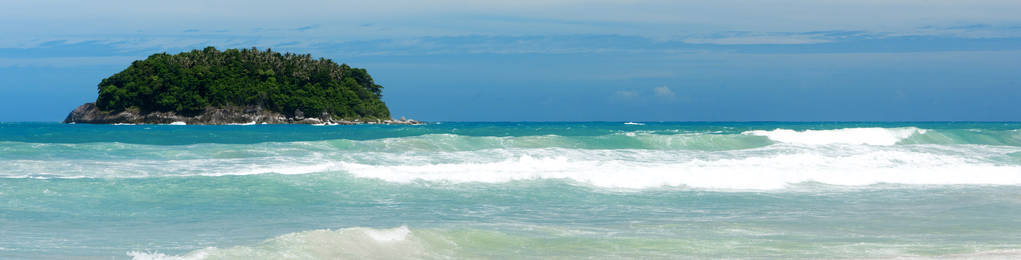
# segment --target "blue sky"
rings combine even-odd
[[[559,0],[547,1],[186,1],[0,1],[0,114],[0,121],[60,121],[73,107],[95,99],[98,81],[157,51],[173,53],[208,46],[223,48],[255,47],[310,54],[367,69],[380,85],[393,115],[432,121],[770,121],[925,121],[932,120],[1021,121],[1021,5],[1021,1],[840,1],[641,1],[633,0],[581,1]]]

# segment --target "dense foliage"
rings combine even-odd
[[[303,55],[251,49],[231,49],[220,51],[212,47],[171,55],[164,53],[151,55],[146,59],[133,62],[127,69],[101,81],[97,106],[103,111],[121,111],[133,108],[143,112],[170,111],[193,116],[208,107],[241,106],[255,105],[293,117],[298,109],[306,116],[318,117],[325,111],[335,118],[350,119],[390,119],[389,111],[381,99],[382,86],[376,84],[365,70],[337,64],[328,59],[314,59],[308,54]]]

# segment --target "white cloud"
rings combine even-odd
[[[658,97],[663,98],[672,99],[676,97],[676,94],[670,89],[666,86],[661,86],[653,89],[654,95]]]
[[[1021,1],[1009,0],[964,1],[954,0],[838,0],[826,1],[804,0],[751,1],[729,0],[707,1],[676,0],[606,0],[602,1],[560,0],[477,1],[461,0],[420,1],[404,0],[376,1],[296,1],[286,2],[263,0],[243,1],[210,1],[186,0],[165,2],[100,0],[94,1],[6,1],[0,9],[0,35],[6,36],[0,42],[62,39],[87,36],[131,35],[123,38],[158,37],[193,29],[203,32],[230,31],[216,34],[223,36],[282,37],[304,41],[333,40],[364,40],[407,37],[481,35],[527,35],[594,34],[634,35],[662,39],[682,40],[693,34],[710,34],[729,31],[772,32],[855,31],[894,35],[926,33],[925,26],[951,26],[963,23],[1014,26],[1021,23]],[[688,41],[724,44],[742,44],[759,43],[774,44],[813,43],[827,39],[798,36],[745,36],[719,39],[692,39]],[[317,24],[322,26],[312,31],[300,32],[292,29]],[[983,28],[960,29],[964,35]],[[273,31],[255,31],[259,28],[277,29]]]
[[[0,68],[21,67],[71,67],[82,66],[105,65],[120,65],[125,66],[135,60],[139,59],[139,57],[121,56],[105,56],[101,57],[58,57],[36,58],[4,58],[0,57]]]
[[[780,35],[763,35],[759,36],[741,36],[731,37],[709,38],[691,38],[682,40],[683,42],[695,44],[708,44],[731,45],[760,44],[814,44],[831,42],[831,40],[809,35],[788,35],[784,36]]]

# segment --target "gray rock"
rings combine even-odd
[[[357,119],[350,121],[332,118],[328,113],[323,112],[319,118],[306,118],[301,111],[297,109],[295,117],[288,117],[282,114],[264,109],[258,106],[236,107],[226,107],[220,108],[208,107],[200,114],[193,116],[179,115],[173,112],[152,112],[143,114],[137,111],[124,111],[116,112],[102,111],[93,103],[86,103],[72,110],[63,122],[68,123],[107,124],[169,124],[177,122],[182,122],[192,125],[257,124],[332,124],[350,125],[354,124],[375,123],[409,125],[419,125],[425,123],[413,120],[404,120],[364,121]]]

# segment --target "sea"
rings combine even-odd
[[[431,122],[425,125],[236,125],[214,126],[172,125],[100,125],[45,123],[0,123],[0,259],[668,259],[711,258],[750,259],[1021,259],[1021,123],[922,122],[918,123],[843,122]]]

